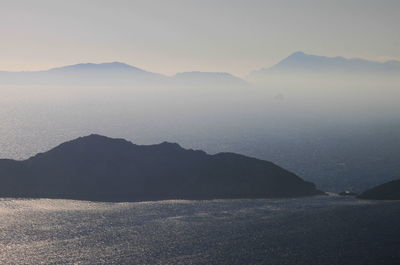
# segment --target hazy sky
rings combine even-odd
[[[196,1],[188,0],[128,1],[118,0],[0,0],[0,70],[36,70],[83,62],[97,62],[122,61],[150,71],[171,74],[182,71],[198,70],[203,71],[226,71],[238,75],[244,75],[252,70],[270,66],[291,53],[300,50],[313,54],[332,56],[358,57],[375,60],[400,59],[400,0],[337,0],[333,1],[315,0],[272,1],[200,0]]]

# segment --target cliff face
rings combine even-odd
[[[0,160],[0,197],[33,197],[64,198],[109,201],[151,200],[162,199],[198,199],[221,198],[261,198],[306,196],[322,194],[313,183],[306,182],[294,174],[283,169],[273,163],[231,153],[222,153],[214,155],[209,155],[202,151],[184,149],[177,144],[165,142],[157,145],[140,146],[121,139],[113,139],[98,135],[91,135],[64,143],[46,153],[42,153],[23,161]]]

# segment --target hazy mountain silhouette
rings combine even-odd
[[[64,143],[47,152],[38,154],[24,161],[6,160],[0,160],[0,197],[38,197],[84,199],[90,200],[113,201],[166,199],[248,198],[292,197],[322,194],[315,187],[314,183],[307,182],[270,162],[260,160],[233,153],[221,153],[214,155],[209,155],[202,151],[188,150],[184,149],[177,144],[164,142],[160,144],[147,146],[137,145],[122,139],[113,139],[98,135],[91,135]]]
[[[400,73],[400,62],[396,61],[378,62],[354,58],[353,59],[349,59],[342,57],[330,57],[311,55],[300,51],[292,54],[275,65],[270,68],[264,68],[260,70],[252,72],[250,76],[254,77],[266,74],[282,74],[289,73],[293,74],[314,73],[351,74],[364,73],[389,74]]]
[[[1,84],[42,85],[48,84],[61,86],[66,85],[144,85],[164,84],[168,82],[169,78],[160,74],[146,71],[142,69],[126,64],[118,62],[113,62],[111,63],[103,63],[97,64],[89,63],[85,63],[54,68],[43,71],[21,72],[0,72]]]
[[[364,199],[383,200],[400,200],[400,180],[395,180],[391,181],[375,187],[366,191],[359,196],[359,197]]]
[[[90,63],[84,63],[66,66],[55,68],[48,70],[48,72],[69,73],[92,73],[90,72],[96,73],[102,71],[106,73],[118,73],[141,74],[148,74],[150,75],[155,73],[148,72],[144,70],[124,63],[118,62],[113,62],[109,63],[102,63],[98,64]]]
[[[60,86],[65,85],[151,85],[168,86],[172,85],[193,86],[239,86],[248,85],[247,82],[228,73],[218,72],[187,72],[179,73],[171,77],[148,71],[120,62],[113,62],[109,63],[102,63],[98,64],[90,63],[84,63],[60,67],[42,71],[20,72],[14,72],[0,71],[0,84],[25,85],[47,85],[47,84]]]
[[[179,73],[174,76],[174,80],[176,80],[178,84],[191,85],[212,85],[233,86],[243,86],[249,84],[245,81],[228,73],[222,72],[204,72],[194,71],[192,72],[185,72]]]

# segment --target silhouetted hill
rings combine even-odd
[[[204,87],[227,86],[244,86],[250,84],[245,81],[228,73],[220,72],[185,72],[179,73],[171,77],[148,71],[120,62],[112,62],[99,64],[89,63],[83,63],[72,65],[64,66],[43,71],[14,72],[0,71],[0,85],[55,85],[59,86],[70,85],[94,85],[98,86],[111,85],[134,85],[181,86],[200,86]]]
[[[394,180],[392,181],[391,181],[375,187],[366,191],[360,195],[359,196],[359,197],[364,199],[381,200],[400,200],[400,180]]]
[[[146,71],[142,69],[124,63],[116,62],[109,63],[102,63],[98,64],[90,63],[85,63],[66,66],[51,69],[43,71],[21,72],[12,72],[0,71],[0,84],[36,85],[55,85],[59,86],[68,85],[145,85],[164,84],[168,83],[169,78],[160,74]]]
[[[124,63],[118,62],[113,62],[109,63],[102,63],[98,64],[90,63],[84,63],[78,64],[59,67],[48,70],[50,72],[90,72],[104,71],[109,72],[120,72],[141,73],[147,73],[151,74],[151,73],[144,70]]]
[[[209,155],[202,151],[188,150],[184,149],[177,144],[164,142],[160,144],[147,146],[137,145],[122,139],[113,139],[98,135],[92,135],[64,143],[47,152],[38,154],[24,161],[0,160],[0,197],[36,197],[63,198],[110,201],[169,199],[248,198],[291,197],[321,194],[312,183],[306,182],[297,176],[269,162],[232,153],[222,153],[214,155]]]
[[[369,73],[378,74],[396,74],[400,73],[400,62],[396,61],[378,62],[355,58],[349,59],[342,57],[329,57],[312,55],[301,52],[296,52],[269,68],[265,68],[252,72],[249,76],[255,78],[267,74],[306,74],[310,73],[314,74],[318,74],[322,73],[327,74],[365,74]]]

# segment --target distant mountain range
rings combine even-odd
[[[318,74],[322,73],[329,74],[364,74],[368,73],[383,74],[389,74],[400,73],[400,62],[398,61],[377,62],[354,58],[352,59],[347,59],[343,57],[330,57],[311,55],[300,51],[292,54],[270,68],[265,68],[255,71],[250,74],[250,77],[254,77],[271,74],[298,74],[311,73]]]
[[[329,75],[342,74],[389,74],[393,75],[400,74],[400,61],[377,62],[360,59],[348,59],[341,57],[329,57],[312,55],[301,52],[295,52],[275,65],[269,68],[264,68],[250,73],[245,80],[225,72],[202,72],[196,71],[179,73],[173,76],[168,76],[148,71],[120,62],[102,63],[98,64],[90,63],[85,63],[55,68],[43,71],[17,72],[0,71],[0,85],[140,85],[151,86],[155,85],[166,86],[235,86],[242,87],[249,84],[247,81],[257,83],[257,79],[267,79],[272,76],[278,74],[300,75],[305,74],[325,74]]]
[[[232,153],[221,153],[214,155],[209,155],[202,151],[184,149],[177,144],[164,142],[160,144],[144,146],[134,144],[122,139],[114,139],[98,135],[91,135],[73,140],[62,144],[48,152],[42,153],[23,161],[0,159],[0,197],[28,197],[63,198],[108,201],[150,200],[167,199],[199,199],[222,198],[261,198],[306,196],[322,194],[313,183],[304,181],[296,175],[281,168],[273,163]]]
[[[14,72],[0,71],[0,84],[21,85],[114,85],[159,85],[163,86],[176,85],[203,85],[236,86],[248,84],[245,81],[228,73],[218,72],[187,72],[179,73],[174,76],[167,76],[152,72],[147,71],[124,63],[115,62],[103,63],[99,64],[87,63],[65,66],[42,71],[20,72]]]

